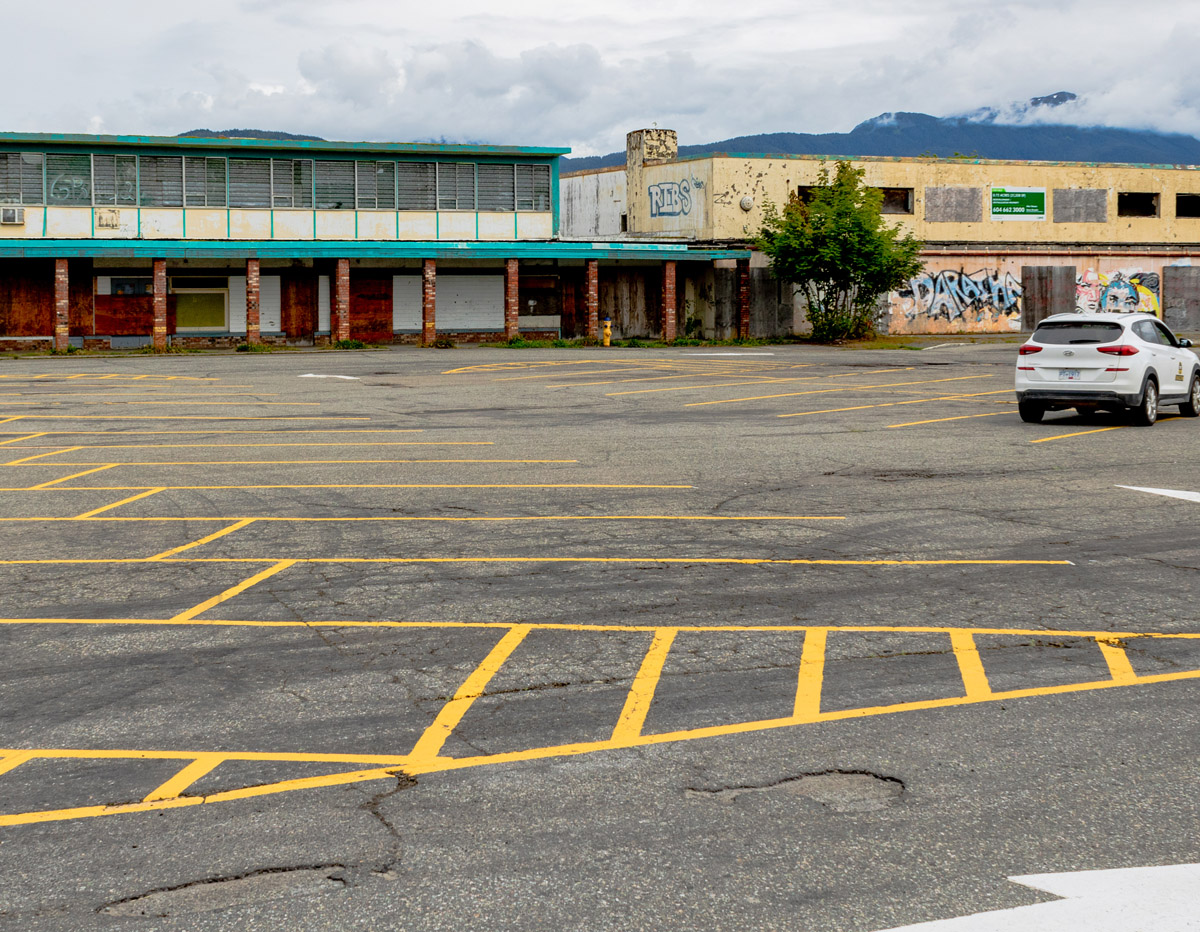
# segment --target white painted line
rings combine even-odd
[[[331,378],[347,380],[361,380],[357,377],[341,375],[314,374],[310,373],[297,376],[301,378]]]
[[[885,932],[1084,932],[1200,932],[1200,864],[1175,865],[1008,877],[1011,881],[1062,897],[1055,901],[894,928]]]
[[[682,355],[689,356],[714,357],[739,356],[774,356],[774,353],[748,353],[726,352],[720,353],[686,353]]]
[[[1196,502],[1200,502],[1200,492],[1129,486],[1119,485],[1118,488],[1144,492]]]

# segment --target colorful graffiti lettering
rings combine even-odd
[[[680,182],[666,182],[649,186],[647,190],[650,198],[650,217],[671,217],[689,214],[691,209],[691,183],[686,179]]]
[[[1161,278],[1158,273],[1139,270],[1121,270],[1110,274],[1098,273],[1089,267],[1076,277],[1076,312],[1105,312],[1122,313],[1141,312],[1161,316],[1158,292]]]
[[[961,270],[945,270],[932,274],[925,273],[910,280],[907,287],[899,292],[903,312],[909,321],[923,315],[949,321],[964,320],[973,315],[975,321],[996,320],[1003,316],[1019,319],[1022,290],[1020,282],[1009,272],[982,270],[969,274]]]

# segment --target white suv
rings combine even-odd
[[[1098,409],[1129,410],[1136,424],[1154,425],[1160,405],[1179,405],[1181,414],[1190,417],[1200,416],[1200,361],[1187,340],[1179,340],[1154,316],[1142,313],[1092,313],[1088,314],[1060,314],[1045,318],[1019,350],[1015,382],[1020,417],[1027,422],[1039,422],[1046,411],[1073,408],[1084,414]]]

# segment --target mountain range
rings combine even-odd
[[[962,116],[940,117],[911,112],[885,113],[859,124],[847,133],[808,134],[788,132],[740,136],[704,144],[679,146],[680,156],[726,153],[850,156],[962,157],[992,159],[1191,165],[1200,165],[1200,140],[1193,136],[1152,131],[1056,124],[1047,120],[1045,108],[1056,108],[1077,100],[1075,93],[1063,91],[1001,109],[986,107]],[[567,172],[625,165],[625,152],[616,152],[601,156],[561,159],[561,170]],[[1040,122],[1021,123],[1036,112]]]

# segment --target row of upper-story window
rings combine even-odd
[[[363,209],[412,210],[544,211],[551,210],[551,170],[547,164],[355,160],[75,154],[21,152],[0,154],[0,204],[71,206],[212,207],[340,210]]]

